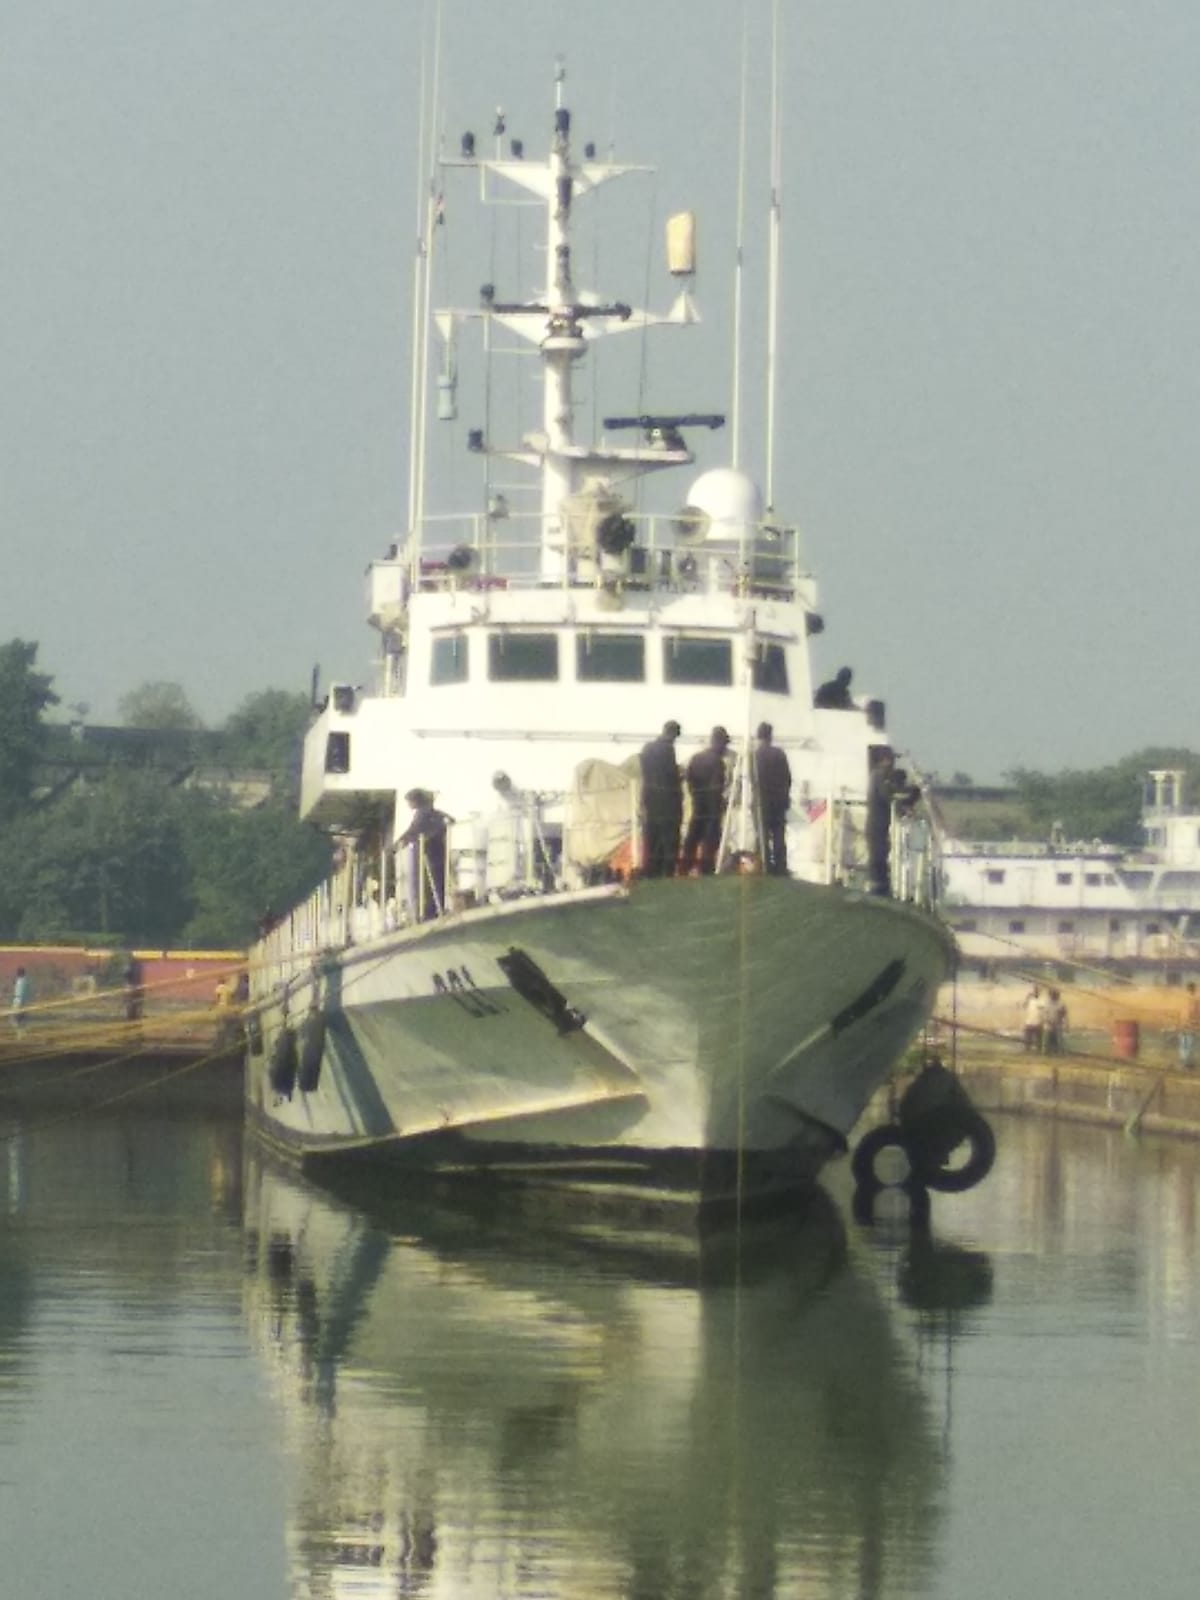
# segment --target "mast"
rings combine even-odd
[[[780,0],[773,0],[772,17],[771,123],[770,138],[770,189],[768,243],[766,390],[765,509],[769,515],[774,509],[774,469],[776,404],[782,162],[780,74]]]
[[[413,375],[413,397],[409,516],[409,531],[419,540],[424,507],[428,416],[428,388],[430,337],[430,307],[433,241],[440,214],[433,154],[437,136],[440,94],[441,0],[436,0],[432,63],[428,96],[428,122],[422,104],[422,126],[418,159],[423,167],[418,188],[418,229],[417,270],[414,276]]]
[[[577,469],[567,452],[574,446],[572,383],[572,365],[584,352],[584,337],[577,318],[571,260],[571,215],[574,185],[570,152],[570,112],[564,104],[565,66],[560,57],[555,66],[556,83],[554,137],[549,159],[550,182],[547,197],[547,255],[546,308],[549,328],[541,347],[543,359],[543,424],[545,440],[542,482],[542,533],[543,569],[546,576],[558,576],[563,558],[559,517],[562,503],[577,487]]]
[[[739,104],[733,310],[732,324],[733,350],[731,396],[731,466],[738,470],[741,465],[741,387],[744,234],[747,137],[748,74],[749,45],[748,0],[743,0]]]
[[[537,300],[502,300],[491,281],[481,287],[479,309],[439,312],[435,320],[443,338],[451,338],[456,324],[469,318],[485,318],[485,343],[493,320],[536,348],[542,369],[542,426],[517,443],[495,444],[478,429],[469,448],[506,457],[541,474],[540,568],[543,578],[554,582],[562,577],[570,564],[565,506],[591,478],[602,478],[611,489],[645,473],[690,463],[694,459],[680,433],[680,426],[723,427],[723,415],[606,417],[605,429],[638,429],[643,438],[636,445],[580,444],[575,437],[572,368],[591,342],[606,334],[658,326],[686,327],[698,319],[689,296],[683,293],[667,315],[658,315],[619,301],[604,303],[578,290],[574,276],[571,239],[574,204],[611,180],[650,168],[597,160],[593,144],[584,144],[582,163],[572,160],[571,115],[564,102],[565,67],[560,57],[555,64],[554,138],[545,162],[529,161],[515,148],[511,159],[479,157],[472,132],[463,133],[459,156],[438,155],[441,167],[475,169],[484,180],[490,174],[534,194],[545,208],[547,265],[542,293]],[[421,513],[421,477],[417,478],[417,515]],[[430,273],[425,265],[425,295],[428,302]]]

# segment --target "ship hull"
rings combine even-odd
[[[597,1198],[655,1194],[669,1201],[739,1201],[811,1184],[825,1161],[840,1152],[865,1103],[929,1014],[951,953],[948,936],[937,920],[908,905],[793,880],[734,875],[614,886],[473,910],[342,950],[301,952],[259,999],[258,1054],[249,1054],[246,1081],[250,1127],[276,1151],[308,1167],[351,1162],[411,1173],[490,1176],[569,1187]],[[296,1041],[297,1083],[280,1073],[280,1033],[290,1028]]]

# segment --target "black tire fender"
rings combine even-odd
[[[904,1135],[896,1123],[887,1123],[869,1130],[858,1142],[851,1158],[851,1170],[857,1188],[874,1193],[885,1187],[906,1187],[913,1176],[915,1164]],[[884,1151],[892,1148],[902,1149],[907,1159],[907,1167],[902,1175],[890,1180],[880,1175],[876,1165],[877,1157]]]
[[[298,1065],[297,1084],[303,1094],[314,1093],[319,1083],[326,1038],[326,1021],[322,1011],[315,1006],[309,1010],[301,1025],[298,1050]]]
[[[296,1036],[294,1031],[286,1022],[281,1028],[272,1047],[268,1068],[268,1076],[272,1090],[279,1096],[290,1100],[295,1088],[298,1065],[298,1052]]]
[[[994,1165],[996,1146],[994,1131],[985,1118],[972,1107],[965,1105],[949,1105],[932,1114],[910,1133],[910,1144],[915,1173],[923,1184],[939,1192],[952,1193],[965,1192],[983,1180]],[[969,1156],[962,1165],[948,1166],[949,1157],[964,1141],[971,1145]]]

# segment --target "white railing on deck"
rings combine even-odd
[[[501,517],[478,514],[426,518],[419,538],[373,566],[376,570],[396,569],[407,591],[417,590],[545,587],[548,583],[571,587],[622,584],[625,588],[687,592],[716,592],[790,596],[809,575],[802,562],[798,529],[767,524],[756,525],[729,539],[680,539],[676,517],[625,514],[635,533],[632,545],[621,554],[607,555],[594,544],[579,545],[563,534],[543,538],[544,518],[540,513],[507,512]],[[561,566],[555,578],[547,578],[546,552]]]
[[[573,864],[570,826],[556,797],[552,822],[538,806],[456,823],[447,834],[444,880],[434,872],[423,840],[408,848],[382,883],[374,873],[375,858],[362,857],[343,866],[265,933],[257,956],[257,995],[271,994],[305,978],[325,953],[372,942],[400,928],[433,921],[475,905],[527,895],[544,895],[634,876],[640,863],[635,784],[631,784],[629,831],[605,864],[590,873]],[[802,827],[797,808],[788,834],[793,877],[865,890],[869,887],[864,801],[831,795],[822,802],[808,799],[804,813],[813,819]],[[920,804],[912,812],[893,815],[890,853],[891,897],[931,909],[940,898],[938,843],[930,813]],[[756,870],[757,840],[751,839],[746,850],[732,846],[727,860],[734,869]]]

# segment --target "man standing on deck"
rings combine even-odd
[[[410,882],[412,904],[417,920],[424,921],[438,917],[447,907],[447,831],[453,819],[435,807],[433,793],[423,789],[412,789],[406,793],[405,800],[413,812],[409,825],[396,841],[396,849],[411,845],[413,849],[413,865]]]
[[[681,731],[678,721],[666,721],[659,737],[647,743],[640,752],[642,837],[642,872],[645,877],[669,877],[675,874],[682,820],[682,785],[675,752],[675,742]]]
[[[868,776],[866,808],[866,841],[868,861],[869,893],[888,897],[891,892],[890,861],[893,802],[905,791],[896,774],[894,752],[888,747],[880,747]]]
[[[754,770],[759,818],[762,837],[763,869],[769,875],[787,876],[786,816],[789,808],[792,777],[786,753],[773,744],[773,726],[764,722],[758,726]]]
[[[727,779],[725,754],[730,742],[728,731],[719,726],[713,729],[708,747],[692,757],[688,765],[686,775],[691,803],[691,816],[684,844],[683,863],[685,872],[697,867],[701,875],[711,875],[715,870],[724,816]]]

